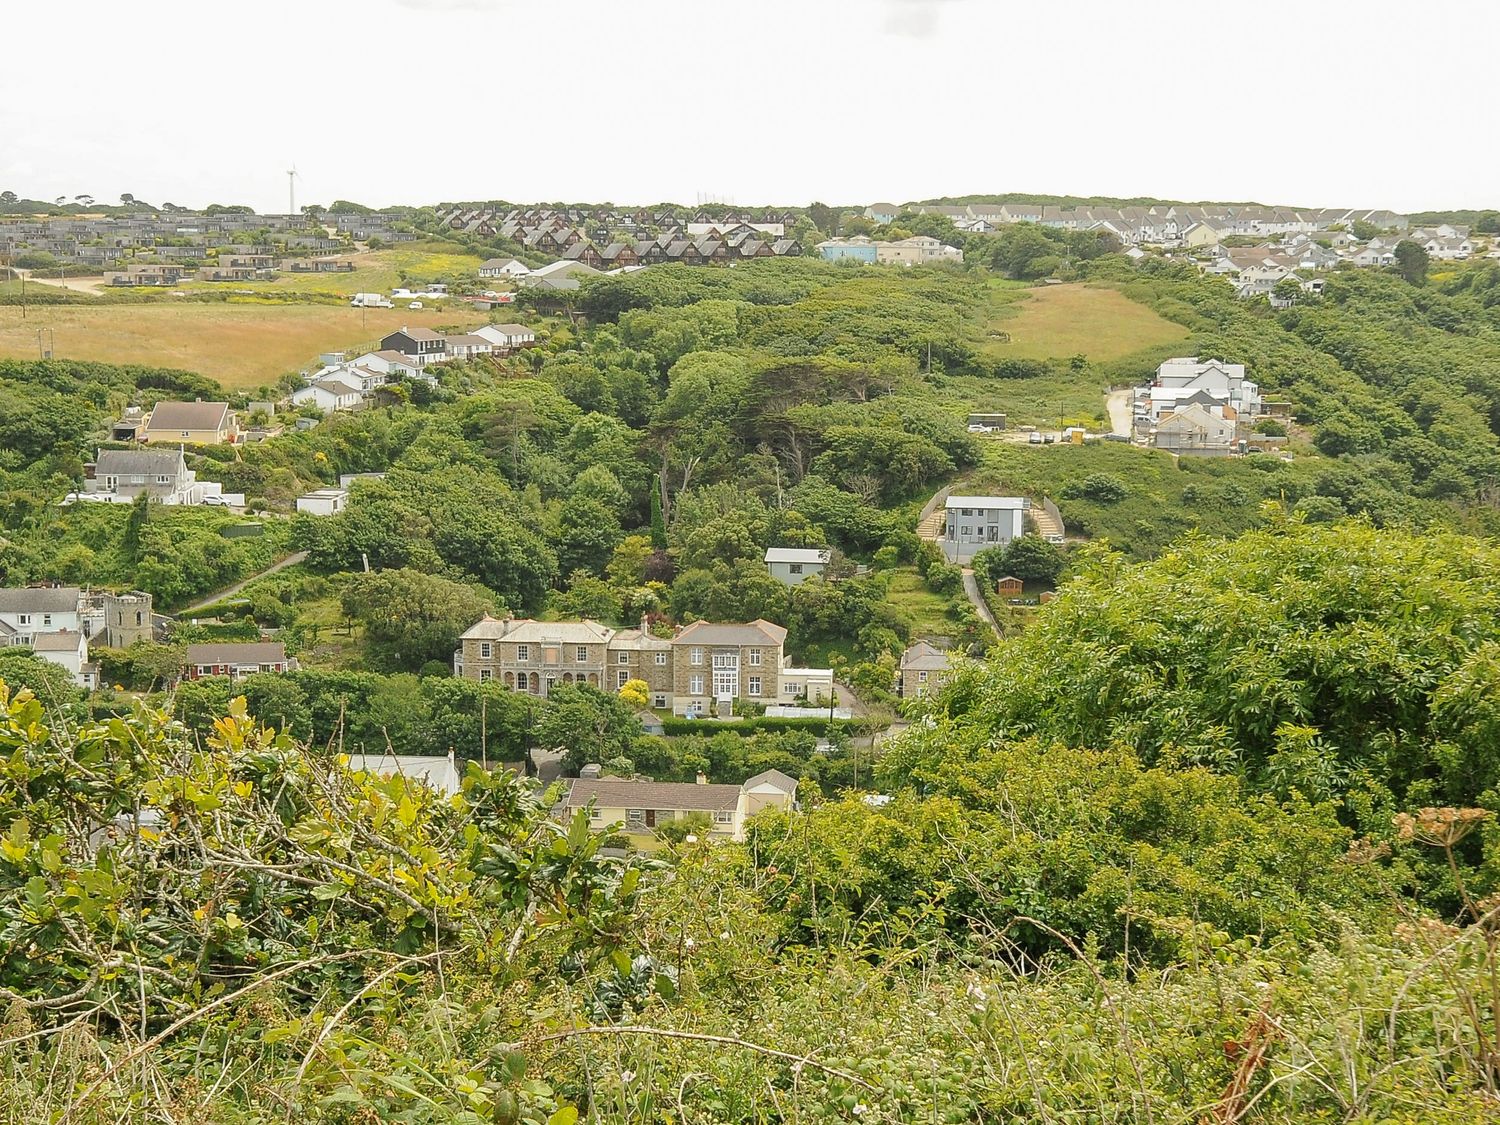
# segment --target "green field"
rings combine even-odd
[[[405,325],[433,328],[467,327],[484,321],[466,307],[445,310],[357,309],[344,306],[255,303],[199,303],[164,299],[151,303],[31,306],[23,320],[18,306],[0,306],[0,357],[37,359],[39,336],[61,358],[184,369],[211,377],[229,389],[254,389],[314,363],[319,353],[370,347],[387,333]]]
[[[425,283],[459,275],[473,275],[481,261],[478,256],[459,252],[442,243],[415,242],[380,250],[337,256],[353,258],[357,267],[354,272],[319,274],[283,274],[272,280],[241,283],[185,281],[178,288],[189,291],[218,291],[226,288],[273,292],[286,291],[345,296],[360,292],[388,293],[397,286],[416,288]]]
[[[1064,359],[1081,354],[1094,363],[1107,363],[1136,353],[1187,339],[1188,329],[1166,320],[1142,304],[1131,301],[1116,290],[1077,284],[1069,284],[1018,289],[998,286],[992,287],[990,315],[985,326],[984,354],[997,358],[1036,359]]]

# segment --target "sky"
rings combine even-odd
[[[903,202],[946,195],[1023,192],[1422,210],[1500,206],[1500,141],[1493,118],[1500,5],[1486,0],[1254,0],[1134,0],[414,0],[73,0],[65,8],[5,2],[0,24],[0,189],[41,200],[84,193],[112,203],[125,191],[155,204],[247,203],[261,211],[285,211],[289,170],[295,166],[297,206],[343,198],[372,205],[476,200],[775,204]]]

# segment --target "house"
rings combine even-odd
[[[1024,589],[1023,579],[1008,575],[996,580],[996,592],[999,596],[1007,598],[1014,598],[1022,596]]]
[[[238,439],[236,415],[226,402],[207,402],[197,400],[193,402],[158,401],[146,419],[139,433],[139,440],[144,443],[161,442],[209,445],[232,443]]]
[[[364,402],[364,391],[361,383],[341,373],[323,377],[294,392],[289,398],[294,405],[313,405],[325,413],[353,410]]]
[[[319,258],[285,259],[281,262],[281,271],[289,273],[329,273],[352,272],[356,269],[353,259],[324,257]]]
[[[881,225],[892,223],[899,213],[899,209],[896,205],[888,203],[877,203],[864,208],[863,217]]]
[[[351,361],[351,366],[362,368],[384,374],[389,379],[424,377],[420,364],[397,351],[385,349],[378,351],[366,353]]]
[[[420,366],[433,362],[440,362],[447,358],[443,336],[427,328],[405,326],[381,339],[380,351],[394,351]]]
[[[329,488],[314,490],[297,498],[295,505],[297,512],[320,516],[333,515],[344,510],[347,505],[349,493],[345,488]]]
[[[1188,397],[1194,392],[1203,391],[1232,410],[1234,417],[1252,420],[1262,412],[1262,396],[1258,384],[1247,379],[1245,365],[1226,363],[1216,358],[1201,362],[1198,357],[1177,357],[1166,360],[1159,366],[1155,380],[1138,394],[1138,398],[1149,400],[1149,413],[1153,422],[1178,406],[1178,400]]]
[[[745,624],[725,624],[697,621],[680,630],[672,640],[674,696],[673,709],[676,714],[707,714],[711,706],[727,711],[737,699],[760,704],[778,701],[786,628],[760,619]]]
[[[80,617],[81,589],[75,586],[0,588],[0,646],[21,645],[30,647],[38,636],[55,632],[83,632]]]
[[[244,506],[243,493],[226,493],[219,482],[197,480],[196,472],[186,469],[183,451],[173,450],[99,450],[94,461],[84,465],[84,492],[70,494],[64,504],[76,502],[131,503],[138,496],[144,494],[165,505]]]
[[[797,781],[774,769],[750,778],[741,785],[709,784],[701,774],[698,783],[671,783],[615,778],[580,778],[567,782],[568,790],[554,814],[564,820],[580,809],[589,809],[591,827],[601,830],[612,824],[621,824],[627,833],[645,834],[666,823],[701,813],[709,818],[709,837],[743,841],[747,819],[766,808],[789,809],[794,807]]]
[[[1163,417],[1151,432],[1150,443],[1156,448],[1201,455],[1227,455],[1234,450],[1235,423],[1202,403],[1194,402]]]
[[[925,641],[917,641],[903,652],[898,669],[898,693],[903,698],[918,698],[939,685],[948,671],[951,662],[949,654]]]
[[[798,585],[809,577],[822,574],[830,560],[830,551],[826,548],[795,548],[773,547],[766,550],[764,560],[770,574],[786,585]]]
[[[977,496],[949,496],[945,503],[945,525],[941,548],[950,562],[967,562],[979,551],[991,546],[1003,546],[1024,533],[1025,514],[1030,506],[1028,499],[1017,497]]]
[[[527,619],[497,619],[487,615],[460,636],[460,647],[454,654],[454,674],[483,682],[498,682],[511,689],[546,698],[555,684],[586,684],[606,690],[607,651],[616,631],[595,621],[543,622]]]
[[[530,273],[530,268],[513,258],[493,258],[481,263],[478,269],[478,275],[482,278],[499,278],[503,277],[518,278],[523,277]]]
[[[829,261],[841,261],[848,260],[866,264],[874,264],[877,260],[877,247],[875,242],[864,236],[858,236],[848,239],[829,239],[817,244],[817,250],[823,259]]]
[[[74,630],[60,630],[35,635],[32,642],[32,649],[35,655],[67,670],[76,684],[87,689],[92,689],[98,685],[98,666],[89,662],[87,638],[82,632]]]
[[[490,354],[496,349],[491,339],[475,334],[460,334],[443,336],[446,349],[449,356],[456,359],[461,359]]]
[[[601,271],[579,261],[559,260],[532,271],[524,277],[518,278],[518,284],[529,287],[565,291],[578,290],[582,279],[601,275]]]
[[[176,285],[193,271],[184,267],[170,264],[143,264],[129,266],[119,271],[107,271],[104,275],[104,284],[112,287],[125,286],[150,286],[155,287]]]
[[[488,341],[496,352],[507,355],[520,348],[530,346],[536,343],[535,331],[524,325],[509,323],[485,325],[474,330],[472,335]]]
[[[259,672],[285,672],[296,668],[296,661],[286,655],[284,645],[278,642],[254,643],[209,643],[188,645],[185,661],[185,678],[194,680],[207,676],[228,676],[235,681]]]
[[[646,683],[651,708],[663,710],[673,707],[674,693],[671,640],[651,634],[647,622],[643,620],[639,628],[624,629],[617,632],[609,645],[609,678],[606,682],[610,688],[617,691],[632,679]]]

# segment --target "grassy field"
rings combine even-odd
[[[120,306],[31,306],[24,321],[17,306],[0,306],[0,357],[37,358],[39,330],[48,330],[42,341],[52,345],[58,357],[126,364],[132,363],[190,370],[209,376],[231,390],[256,388],[312,364],[320,353],[374,345],[382,335],[402,326],[468,327],[484,320],[463,307],[438,310],[376,309],[364,310],[328,305],[206,304],[164,301]]]
[[[458,274],[473,274],[482,260],[478,256],[457,252],[445,244],[416,242],[390,248],[350,255],[356,263],[355,271],[347,273],[313,274],[283,274],[272,280],[231,284],[229,288],[271,292],[288,291],[345,296],[360,292],[386,293],[403,284],[410,288]],[[226,288],[226,283],[191,281],[177,287],[188,291],[218,291]]]
[[[1070,284],[1019,289],[1008,287],[993,289],[992,313],[985,332],[1009,334],[1009,342],[989,337],[983,347],[991,356],[1025,359],[1067,358],[1081,354],[1094,363],[1106,363],[1151,348],[1163,346],[1187,338],[1187,329],[1164,319],[1145,306],[1132,301],[1113,289]]]
[[[890,576],[885,601],[898,608],[912,619],[912,637],[950,637],[958,634],[957,620],[953,613],[954,602],[930,590],[914,567],[904,567],[887,572]]]

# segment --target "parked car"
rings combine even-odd
[[[1043,444],[1044,440],[1043,435],[1037,431],[1032,431],[1028,437],[1028,444]]]
[[[423,302],[419,301],[412,301],[407,305],[408,309],[419,310],[424,307]]]

